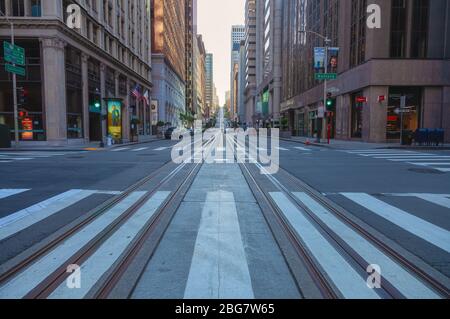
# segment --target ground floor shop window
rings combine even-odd
[[[305,113],[299,113],[298,116],[298,136],[305,136],[306,134],[305,127],[306,129],[305,120]]]
[[[364,103],[358,102],[357,101],[357,97],[363,96],[363,92],[359,92],[354,94],[351,96],[352,101],[351,103],[352,107],[351,114],[351,137],[354,138],[361,138],[362,136],[363,120],[363,111]]]
[[[402,124],[403,122],[403,129],[404,133],[413,132],[420,128],[420,124],[422,93],[422,88],[418,87],[391,87],[389,90],[389,99],[387,115],[387,124],[386,129],[387,139],[400,139]],[[406,105],[405,109],[401,110],[401,97],[406,95]]]

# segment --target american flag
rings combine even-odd
[[[140,86],[141,85],[137,84],[131,93],[133,93],[131,94],[137,98],[137,99],[141,99]]]

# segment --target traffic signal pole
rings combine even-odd
[[[13,81],[13,94],[14,114],[14,121],[15,141],[15,147],[17,148],[19,145],[19,133],[18,116],[18,112],[17,91],[17,77],[15,73],[12,73]],[[15,44],[14,30],[14,26],[12,22],[11,21],[11,42],[14,47]],[[15,64],[12,65],[15,66]]]

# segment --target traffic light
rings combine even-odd
[[[28,117],[28,112],[25,110],[21,109],[20,111],[19,109],[18,115],[19,119],[24,119],[22,118]]]
[[[330,93],[328,93],[327,96],[326,104],[327,110],[330,110],[334,108],[336,104],[336,99],[332,97],[332,94]]]
[[[26,105],[28,101],[28,92],[25,88],[21,87],[20,86],[17,90],[18,96],[18,104],[22,106]]]

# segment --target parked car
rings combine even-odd
[[[166,139],[179,140],[183,139],[183,136],[187,135],[191,135],[191,132],[185,128],[170,127],[170,128],[166,130],[165,135],[165,137]]]

